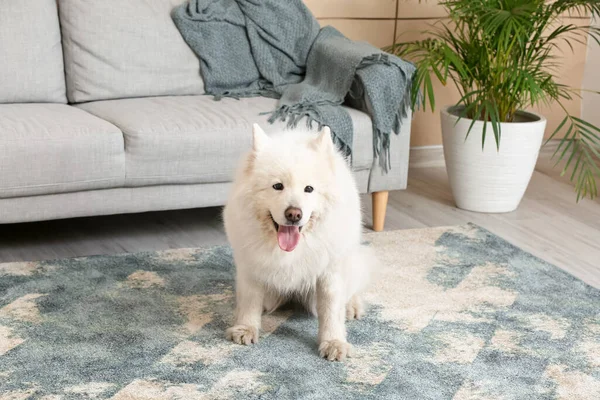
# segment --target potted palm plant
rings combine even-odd
[[[432,80],[437,79],[444,85],[451,81],[458,89],[461,97],[458,103],[441,111],[444,152],[449,179],[457,207],[482,212],[508,212],[517,208],[531,177],[543,139],[546,121],[543,116],[527,111],[541,104],[559,103],[566,116],[550,137],[564,133],[554,155],[558,163],[563,162],[563,174],[568,173],[575,186],[578,199],[597,196],[596,180],[600,175],[600,129],[568,112],[562,103],[580,95],[580,90],[560,84],[555,76],[560,59],[556,50],[559,42],[564,41],[571,46],[574,41],[586,42],[588,35],[600,43],[600,31],[595,27],[561,23],[561,17],[570,13],[589,15],[600,13],[600,0],[448,0],[440,2],[447,10],[450,19],[433,24],[427,39],[395,44],[385,50],[413,60],[417,66],[412,95],[413,108],[436,109]]]

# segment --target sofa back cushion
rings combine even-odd
[[[0,103],[16,103],[47,102],[66,103],[65,86],[60,30],[56,4],[56,0],[36,0],[32,1],[14,0],[1,0],[0,5]]]
[[[171,19],[171,10],[184,0],[59,0],[59,12],[62,31],[68,99],[74,103],[106,99],[169,95],[204,94],[204,87],[200,72],[199,60],[185,42]]]

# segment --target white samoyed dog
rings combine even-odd
[[[258,342],[262,312],[273,312],[279,306],[291,299],[300,300],[308,310],[319,318],[318,345],[320,356],[332,360],[342,360],[350,355],[351,347],[346,338],[345,319],[360,318],[364,311],[360,295],[370,280],[370,269],[377,262],[371,250],[360,243],[362,230],[360,199],[355,181],[345,159],[334,147],[329,127],[323,128],[319,134],[289,131],[269,137],[256,123],[253,128],[253,148],[242,160],[227,204],[224,210],[224,222],[228,239],[233,249],[236,268],[236,301],[235,324],[226,331],[227,339],[246,345]]]

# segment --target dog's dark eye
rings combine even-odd
[[[307,193],[312,193],[314,189],[312,186],[306,186],[304,190]]]
[[[273,185],[273,188],[276,190],[280,191],[284,189],[284,187],[282,183],[277,183]]]

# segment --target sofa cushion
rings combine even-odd
[[[60,20],[62,29],[68,97],[70,102],[81,102],[105,99],[168,95],[203,94],[204,88],[199,68],[199,60],[185,42],[171,19],[170,13],[176,5],[181,4],[184,0],[61,0],[59,4]]]
[[[268,116],[259,114],[274,109],[277,100],[265,98],[247,98],[239,100],[227,98],[215,102],[210,96],[182,96],[129,99],[95,102],[77,105],[83,109],[114,124],[122,130],[125,138],[126,162],[126,185],[137,186],[176,183],[193,183],[226,182],[231,181],[240,156],[251,147],[251,125],[257,121],[268,133],[285,129],[285,124],[281,122],[271,126],[267,121]],[[355,131],[353,166],[355,170],[369,169],[372,165],[373,155],[372,125],[369,116],[356,110],[349,110],[353,119]],[[306,131],[306,124],[301,122],[298,129]]]
[[[0,103],[49,102],[66,103],[65,86],[60,30],[56,5],[56,0],[37,0],[33,3],[29,1],[16,0],[0,1]]]
[[[0,104],[0,172],[0,198],[36,195],[123,186],[125,172],[123,136],[119,129],[107,122],[74,107],[57,104]]]

